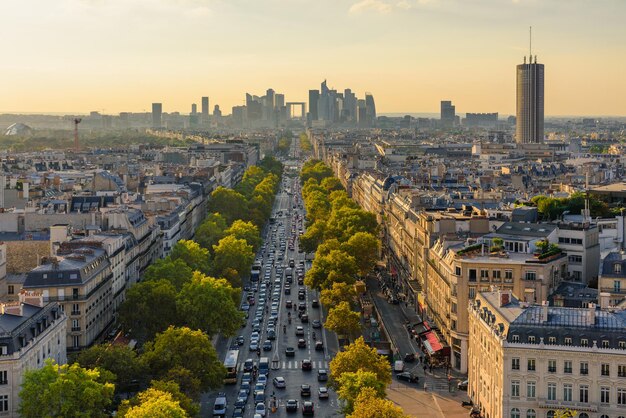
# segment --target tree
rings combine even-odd
[[[349,254],[355,258],[359,271],[360,275],[363,276],[367,275],[375,265],[378,258],[378,253],[380,244],[378,239],[373,235],[367,232],[358,232],[349,238],[344,246],[344,250]]]
[[[144,274],[144,281],[150,281],[165,280],[171,283],[177,291],[181,289],[184,284],[190,281],[193,274],[192,268],[187,265],[185,261],[181,258],[173,260],[169,257],[157,260],[147,268]]]
[[[99,369],[86,369],[75,363],[71,365],[59,365],[49,358],[41,369],[27,370],[24,373],[22,388],[20,392],[20,404],[18,409],[20,416],[25,418],[38,417],[105,417],[109,416],[107,409],[112,403],[114,391],[114,384],[105,381],[105,375]]]
[[[391,382],[391,368],[389,362],[385,356],[378,354],[376,348],[371,347],[366,344],[362,336],[352,343],[345,347],[345,351],[339,352],[330,363],[330,371],[331,383],[336,387],[336,382],[338,382],[341,375],[348,372],[355,372],[359,370],[368,371],[375,373],[378,380],[386,386]]]
[[[218,333],[231,337],[239,328],[242,318],[242,313],[237,306],[241,293],[240,289],[234,289],[226,279],[216,279],[212,277],[206,276],[199,272],[195,272],[192,280],[183,287],[176,300],[177,311],[182,321],[192,329],[200,329],[212,336]]]
[[[194,331],[186,327],[178,328],[171,326],[165,331],[157,335],[154,340],[145,344],[141,359],[146,365],[155,379],[166,377],[170,369],[181,368],[187,368],[195,378],[199,379],[203,391],[216,388],[221,386],[225,373],[225,368],[218,358],[215,350],[207,334],[199,330]]]
[[[325,164],[321,161],[317,160],[310,160],[304,164],[301,170],[300,178],[302,183],[304,183],[310,178],[314,178],[319,184],[325,177],[332,177],[333,173],[331,169]]]
[[[301,135],[300,133],[300,147],[303,152],[309,152],[312,150],[312,146],[310,141],[306,133],[302,133]]]
[[[167,280],[159,280],[155,281],[144,281],[136,284],[129,289],[126,294],[126,299],[121,306],[119,320],[124,330],[130,333],[132,337],[142,341],[150,339],[157,333],[166,329],[170,325],[177,322],[177,313],[176,300],[177,292],[173,285]]]
[[[247,219],[247,214],[248,210],[247,205],[247,201],[244,195],[231,189],[225,188],[220,186],[212,192],[211,197],[208,202],[209,212],[215,213],[216,212],[221,214],[226,220],[227,224],[231,224],[235,219]]]
[[[376,374],[368,371],[359,370],[355,372],[347,372],[342,374],[337,381],[337,385],[339,388],[337,392],[338,397],[345,402],[344,413],[349,414],[353,411],[355,401],[364,388],[372,389],[371,394],[377,398],[385,398],[385,393],[386,385],[378,380]]]
[[[231,235],[238,239],[244,239],[251,246],[255,252],[260,246],[262,241],[259,232],[259,228],[251,222],[247,222],[242,220],[236,220],[225,232],[226,235]]]
[[[118,412],[118,416],[129,418],[186,418],[188,415],[171,393],[152,388],[150,388],[145,391],[138,394],[138,404],[135,406],[130,406],[131,401],[124,401],[120,407]]]
[[[326,228],[326,223],[322,220],[318,220],[308,227],[304,233],[300,237],[299,247],[308,252],[315,252],[320,244],[323,242]]]
[[[334,282],[331,288],[326,289],[322,289],[320,296],[320,302],[325,306],[329,307],[338,305],[343,302],[347,302],[351,305],[354,304],[356,297],[356,293],[354,286],[341,282]]]
[[[327,224],[326,238],[333,237],[344,243],[352,236],[359,232],[367,232],[375,235],[378,229],[376,217],[374,214],[358,208],[343,207],[337,210],[333,210]]]
[[[326,190],[329,193],[336,190],[343,190],[343,187],[340,181],[337,177],[328,177],[326,178],[325,178],[321,181],[320,186]]]
[[[317,247],[316,254],[317,257],[325,256],[329,254],[332,250],[341,250],[341,243],[336,239],[335,238],[331,238],[331,239],[326,240]]]
[[[76,361],[81,366],[88,369],[95,369],[97,368],[107,370],[113,374],[117,392],[121,392],[128,391],[136,378],[143,375],[143,368],[135,351],[127,346],[107,344],[95,345],[83,351],[77,356]]]
[[[175,381],[167,380],[153,380],[150,386],[154,389],[169,393],[172,395],[173,400],[178,401],[180,406],[184,409],[188,416],[193,417],[197,416],[200,411],[200,407],[199,403],[193,401],[189,396],[182,392],[179,386]]]
[[[197,400],[200,398],[201,390],[201,383],[199,379],[193,375],[191,371],[183,367],[178,366],[170,369],[163,378],[163,380],[177,383],[181,391],[192,400]]]
[[[365,387],[358,395],[354,404],[354,411],[346,418],[409,418],[409,416],[404,413],[401,408],[397,406],[392,402],[375,396],[376,392],[373,388]]]
[[[206,249],[201,247],[197,242],[190,240],[180,240],[174,245],[170,256],[173,261],[180,259],[186,263],[192,270],[201,272],[207,274],[209,273],[210,266],[209,259],[209,251]]]
[[[210,213],[197,229],[196,228],[194,239],[200,246],[210,251],[212,250],[213,245],[217,244],[217,242],[225,236],[225,231],[227,228],[226,220],[220,213]]]
[[[319,289],[330,288],[334,282],[338,280],[350,284],[354,284],[357,271],[356,259],[345,252],[340,250],[332,250],[326,255],[316,257],[311,268],[305,275],[305,282],[307,286]]]
[[[253,247],[244,240],[235,238],[237,237],[230,235],[223,238],[214,248],[214,261],[213,268],[216,276],[223,277],[224,272],[228,269],[232,269],[236,270],[240,279],[249,273],[254,257]],[[239,286],[239,282],[232,285]]]
[[[328,315],[324,325],[326,329],[328,329],[339,335],[344,335],[351,337],[357,335],[361,328],[360,316],[358,312],[352,311],[348,302],[342,302],[337,305],[329,309]]]
[[[282,163],[271,156],[265,156],[258,164],[264,171],[269,172],[273,174],[278,177],[282,176],[283,167]]]

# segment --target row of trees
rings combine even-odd
[[[360,315],[353,310],[356,300],[354,285],[359,276],[365,276],[375,265],[379,253],[378,226],[374,215],[361,209],[347,194],[328,166],[318,160],[310,160],[303,165],[301,173],[303,197],[307,213],[307,230],[300,239],[301,246],[308,252],[317,252],[312,267],[305,276],[305,282],[308,286],[321,290],[321,302],[330,307],[325,326],[338,334],[350,337],[357,335],[360,330]]]
[[[285,155],[288,153],[291,146],[293,137],[293,133],[292,132],[287,130],[287,131],[282,132],[278,141],[277,148],[278,153]]]
[[[300,149],[304,152],[311,152],[312,150],[312,146],[307,134],[306,133],[302,133],[299,138],[300,140]]]
[[[589,198],[590,214],[593,217],[605,217],[610,215],[611,211],[606,203],[593,195],[586,196],[584,193],[576,192],[565,198],[559,198],[542,195],[535,196],[528,202],[523,203],[523,205],[537,207],[539,213],[544,220],[555,220],[560,217],[566,211],[572,214],[580,214],[585,206],[585,200]]]
[[[211,212],[196,232],[196,241],[182,240],[175,245],[170,255],[147,268],[142,281],[128,290],[125,301],[120,308],[120,324],[131,337],[137,339],[141,348],[139,353],[125,346],[96,345],[79,354],[74,364],[60,366],[49,361],[43,369],[26,372],[21,397],[20,413],[25,417],[46,416],[108,416],[113,409],[113,397],[143,387],[148,389],[118,406],[117,415],[131,417],[177,417],[196,416],[199,411],[199,397],[202,392],[221,386],[225,371],[211,342],[211,337],[218,333],[234,336],[243,319],[239,306],[241,277],[248,273],[254,258],[254,252],[261,242],[259,229],[269,216],[282,173],[282,165],[274,159],[266,158],[256,167],[248,168],[236,190],[220,188],[213,192],[209,205]],[[257,210],[242,213],[230,211],[233,195],[239,204],[252,207],[258,202]]]

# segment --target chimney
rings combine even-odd
[[[595,325],[595,324],[596,304],[592,303],[588,303],[587,320],[587,325]]]
[[[22,304],[21,302],[9,302],[5,303],[0,303],[0,314],[5,315],[10,315],[19,316],[21,317],[23,315]]]
[[[19,301],[26,304],[33,306],[39,307],[43,307],[44,303],[43,297],[43,293],[41,292],[30,291],[22,290],[19,295]]]
[[[610,301],[610,293],[605,292],[601,292],[599,296],[600,302],[600,306],[601,310],[605,310],[608,309]]]
[[[500,290],[499,293],[499,307],[503,307],[507,305],[511,302],[511,291],[509,290]]]
[[[58,243],[62,243],[70,240],[70,230],[68,225],[54,225],[50,227],[50,236],[51,256],[56,254],[55,250],[58,248],[53,244]]]
[[[548,322],[548,312],[549,302],[547,301],[543,301],[541,307],[541,322],[544,323]]]

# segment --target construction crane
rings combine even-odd
[[[80,149],[78,133],[78,124],[82,122],[82,118],[74,118],[73,122],[74,124],[74,148],[77,153]]]

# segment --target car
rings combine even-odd
[[[255,413],[260,415],[263,417],[267,416],[266,415],[266,408],[264,403],[262,402],[260,402],[256,404],[255,409]]]
[[[276,333],[274,329],[273,328],[269,328],[267,332],[267,336],[268,340],[275,340],[276,338]]]
[[[301,396],[306,397],[311,396],[311,388],[309,384],[302,384],[300,390]]]
[[[238,394],[238,398],[242,398],[247,399],[249,392],[244,389],[240,389]]]
[[[314,406],[313,402],[307,401],[306,400],[303,404],[302,409],[302,414],[305,415],[314,415]]]
[[[250,305],[247,303],[243,303],[245,304],[242,304],[240,309],[243,311],[248,311],[250,309]]]
[[[256,383],[254,388],[254,392],[260,391],[264,391],[266,387],[267,386],[263,383]]]
[[[245,409],[245,407],[236,407],[233,412],[232,417],[235,418],[243,418]]]
[[[267,376],[264,374],[260,374],[257,379],[257,384],[260,383],[267,385]]]
[[[468,387],[468,380],[464,380],[464,381],[459,382],[457,386],[458,389],[463,391],[467,391]]]
[[[255,413],[253,416],[253,418],[263,418],[261,414]]]
[[[252,326],[252,330],[258,332],[262,331],[261,330],[261,328],[260,324],[255,324]]]
[[[258,341],[260,337],[259,332],[253,332],[250,337],[251,342],[252,340],[256,340]]]
[[[305,313],[300,316],[300,319],[302,323],[308,323],[309,321],[309,319],[308,314]]]
[[[309,371],[312,370],[312,363],[310,359],[304,359],[303,361],[302,359],[301,369]]]
[[[287,284],[284,289],[284,294],[286,295],[290,295],[291,293],[291,289]]]
[[[256,341],[251,341],[250,345],[249,346],[249,350],[252,351],[257,351],[259,349],[258,342],[258,341],[254,340]]]
[[[304,328],[301,326],[297,326],[295,331],[295,335],[298,336],[304,336]]]
[[[244,389],[247,393],[248,395],[250,392],[251,386],[250,382],[242,382],[241,386],[240,387],[240,391],[244,391]],[[246,396],[248,396],[247,394]]]
[[[406,381],[410,383],[416,383],[419,381],[419,377],[410,372],[403,372],[396,374],[396,379]]]
[[[315,344],[315,351],[323,351],[324,347],[324,346],[322,341],[316,341]]]
[[[328,399],[329,397],[328,389],[324,386],[320,386],[318,389],[318,395],[319,399]]]
[[[251,372],[253,369],[254,365],[254,361],[251,359],[246,359],[243,367],[244,372]]]
[[[227,406],[226,394],[223,392],[219,392],[215,401],[213,411],[213,416],[225,416],[226,412]]]
[[[319,301],[317,299],[313,299],[312,302],[312,307],[314,308],[318,308],[319,306]]]
[[[273,379],[273,383],[274,387],[279,388],[284,388],[286,387],[286,383],[284,378],[279,376]]]
[[[321,324],[320,320],[313,320],[312,323],[312,327],[315,328],[321,328]]]
[[[247,382],[249,383],[252,382],[252,374],[248,372],[242,375],[242,383]]]
[[[298,411],[298,401],[294,399],[290,399],[285,402],[286,407],[286,411],[289,412],[294,412]]]
[[[306,342],[303,338],[299,339],[297,344],[298,346],[298,348],[306,348]]]
[[[306,299],[306,295],[304,291],[300,290],[298,293],[298,300],[304,300]]]
[[[327,381],[328,379],[328,374],[327,370],[323,369],[318,369],[317,376],[317,380],[321,382],[322,381]]]
[[[272,349],[272,344],[271,340],[267,339],[269,340],[265,340],[262,346],[263,351],[271,351]]]
[[[265,392],[260,390],[258,390],[254,392],[254,401],[255,403],[264,402],[265,400]]]
[[[241,335],[237,337],[235,341],[236,341],[237,345],[242,346],[244,345],[245,341],[245,337],[242,335]]]
[[[299,276],[298,279],[298,281],[297,281],[300,286],[304,284],[303,282],[304,278],[301,276]],[[301,253],[301,250],[300,251]]]
[[[285,353],[286,357],[294,357],[295,355],[295,351],[294,347],[286,347],[285,349]]]
[[[238,397],[234,405],[235,408],[245,408],[245,406],[247,402],[247,396],[245,397]]]
[[[306,309],[306,303],[304,302],[300,302],[298,305],[298,310],[302,312],[304,312]]]

